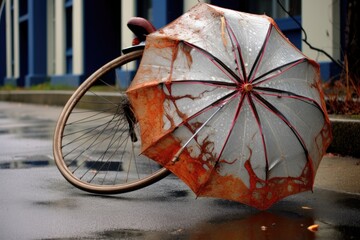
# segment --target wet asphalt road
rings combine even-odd
[[[276,204],[270,209],[262,212],[238,203],[215,199],[202,198],[196,199],[193,193],[175,177],[171,176],[149,187],[131,193],[109,196],[92,195],[76,189],[68,184],[54,166],[51,147],[53,130],[60,108],[52,107],[0,102],[0,239],[223,239],[360,239],[360,195],[355,193],[351,194],[329,187],[323,188],[324,184],[317,184],[313,193],[308,192],[289,197]],[[339,172],[327,170],[327,175],[321,175],[323,182],[327,178],[332,179]],[[320,225],[316,232],[309,231],[307,227],[315,224]]]

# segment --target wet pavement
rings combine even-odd
[[[279,202],[267,211],[259,211],[241,204],[224,200],[207,198],[198,198],[180,181],[175,176],[170,176],[151,186],[134,192],[119,195],[103,196],[89,194],[76,189],[67,183],[54,165],[52,154],[52,136],[56,120],[62,108],[25,104],[0,102],[0,239],[223,239],[360,239],[360,160],[329,155],[324,158],[319,168],[313,193],[308,192],[289,197]],[[308,226],[318,225],[317,231],[309,231]]]

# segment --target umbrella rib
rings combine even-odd
[[[187,146],[197,135],[207,124],[225,105],[221,105],[199,128],[196,131],[187,141],[177,152],[172,159],[171,162],[174,163],[178,161],[181,154],[185,149]]]
[[[272,112],[278,117],[288,126],[295,136],[299,142],[303,149],[307,160],[310,161],[309,154],[307,147],[305,145],[304,141],[298,132],[286,117],[286,116],[281,113],[278,109],[265,99],[264,98],[260,96],[260,94],[253,92],[254,96]]]
[[[241,108],[242,108],[245,97],[245,95],[241,95],[240,101],[237,108],[228,134],[225,140],[221,150],[215,162],[215,164],[211,171],[215,171],[213,170],[216,169],[216,166],[219,162],[223,152],[229,140],[231,133],[233,130],[235,126],[235,124],[239,116]],[[208,177],[204,184],[201,185],[195,194],[198,196],[201,192],[207,181],[208,183],[209,177],[210,179],[211,174],[208,174]],[[225,106],[226,105],[222,105],[221,107]],[[235,94],[234,96],[236,96]]]
[[[323,116],[324,114],[324,112],[323,112],[321,107],[315,100],[308,97],[302,96],[292,92],[278,89],[263,87],[254,87],[254,89],[256,92],[256,94],[260,94],[279,97],[290,98],[296,99],[304,102],[310,104],[315,107],[322,112]],[[257,90],[259,90],[266,91],[264,92],[260,92]],[[274,93],[274,94],[265,93],[267,92]]]
[[[269,42],[271,31],[272,33],[272,26],[270,23],[269,28],[267,34],[265,38],[262,46],[259,52],[251,69],[248,78],[250,83],[254,82],[253,81],[252,77],[256,75],[257,70],[260,64],[262,58],[265,52],[265,48],[266,48],[268,42]]]
[[[267,149],[265,141],[265,139],[261,122],[261,120],[255,105],[251,96],[251,94],[247,94],[249,103],[256,120],[258,126],[260,131],[262,143],[264,148],[264,153],[266,161],[266,173],[265,171],[266,176],[266,180],[268,179],[269,167],[269,163],[268,158]]]
[[[245,97],[244,93],[243,95],[241,95],[240,101],[236,110],[236,112],[234,116],[234,118],[231,125],[230,129],[222,148],[216,161],[216,165],[218,163],[220,159],[230,137],[231,133],[233,130],[235,126],[235,124],[239,116],[241,108],[242,108]]]
[[[209,109],[219,105],[222,106],[224,105],[232,99],[236,97],[238,92],[234,91],[233,91],[222,97],[208,106],[199,111],[198,113],[191,116],[182,123],[183,125],[186,121],[187,122],[198,116],[206,111],[210,110]]]
[[[221,70],[227,75],[228,75],[231,80],[236,83],[242,82],[242,81],[239,76],[235,73],[219,59],[209,52],[195,45],[185,41],[181,41],[182,43],[191,47],[197,50],[205,56],[210,59],[211,63],[212,62]]]
[[[178,84],[185,83],[196,84],[213,85],[214,85],[218,87],[227,87],[231,89],[233,89],[237,87],[237,84],[228,82],[224,82],[211,80],[201,79],[194,79],[192,80],[174,80],[173,79],[172,84]]]
[[[249,80],[247,78],[246,71],[244,61],[241,52],[241,48],[238,40],[233,30],[226,19],[225,18],[226,27],[229,33],[230,39],[233,47],[234,49],[236,44],[236,46],[237,52],[238,50],[238,56],[235,53],[235,50],[234,53],[235,57],[237,66],[238,66],[239,76],[240,74],[240,68],[241,68],[244,80],[240,81],[245,83]],[[242,66],[239,66],[239,61],[240,59],[240,64]],[[239,60],[236,58],[238,58],[239,55]],[[234,43],[235,40],[235,44]]]
[[[182,121],[177,127],[179,127],[186,124],[188,122],[198,116],[212,108],[219,106],[222,108],[226,103],[227,102],[234,98],[238,92],[237,91],[233,91],[224,96],[207,106],[200,110],[195,114]],[[165,135],[163,135],[157,139],[154,140],[154,142],[158,142],[159,141],[167,135],[166,133]],[[141,154],[146,151],[148,147],[144,149],[143,149]],[[197,134],[196,132],[195,136]]]
[[[288,63],[284,64],[273,69],[265,73],[258,77],[253,79],[254,86],[260,84],[264,82],[272,79],[280,75],[294,67],[298,65],[307,61],[306,58],[301,58]],[[285,67],[287,68],[274,75],[262,80],[263,81],[255,82],[257,81],[272,73],[281,69],[283,68]]]

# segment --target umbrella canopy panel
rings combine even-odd
[[[141,128],[143,154],[157,161],[177,175],[199,196],[211,196],[234,200],[262,209],[267,208],[280,199],[295,193],[312,189],[316,170],[331,140],[331,131],[320,85],[318,64],[306,57],[285,38],[272,19],[266,16],[249,14],[221,8],[206,4],[199,4],[173,22],[147,37],[146,48],[137,73],[127,93],[128,94]]]

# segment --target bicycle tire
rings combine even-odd
[[[117,194],[136,190],[152,184],[167,176],[170,172],[153,161],[140,154],[140,141],[138,125],[130,120],[135,120],[126,96],[116,85],[117,71],[127,65],[139,60],[144,50],[137,50],[116,58],[97,70],[79,86],[69,99],[60,115],[55,129],[53,143],[53,152],[56,165],[61,173],[67,181],[79,189],[96,194]],[[128,73],[129,80],[133,79],[129,71],[124,71]]]

